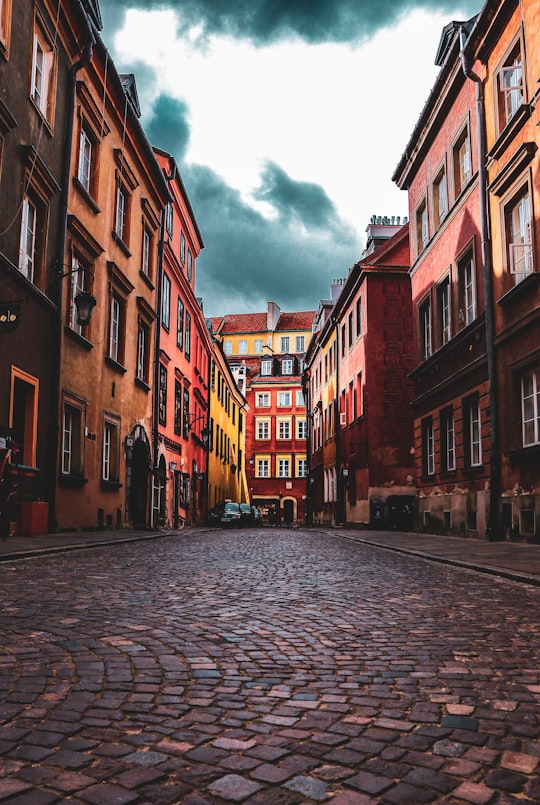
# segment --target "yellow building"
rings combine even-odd
[[[210,403],[208,473],[208,505],[210,509],[218,503],[228,500],[250,503],[245,471],[245,450],[247,402],[236,383],[219,342],[215,341],[211,362],[210,383]]]

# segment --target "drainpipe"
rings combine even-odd
[[[333,315],[332,320],[335,332],[335,354],[336,364],[335,368],[336,378],[336,393],[334,403],[334,420],[335,434],[334,438],[335,446],[335,468],[336,474],[337,494],[335,515],[336,525],[342,525],[345,519],[344,493],[341,460],[340,401],[340,375],[339,371],[340,359],[340,345],[338,319]]]
[[[473,70],[470,57],[465,52],[467,34],[463,25],[459,25],[460,41],[460,57],[463,73],[469,79],[475,82],[478,129],[478,161],[482,251],[482,264],[484,287],[486,345],[489,392],[490,426],[490,493],[487,532],[488,539],[492,541],[501,539],[499,516],[500,481],[500,453],[498,419],[497,382],[494,337],[493,281],[488,206],[486,155],[486,130],[484,88],[482,80]]]
[[[304,397],[304,401],[306,408],[306,422],[307,426],[306,441],[306,458],[307,462],[306,483],[306,493],[304,519],[306,525],[313,525],[312,508],[312,502],[311,498],[313,482],[311,471],[312,467],[312,461],[311,457],[312,449],[312,435],[311,433],[313,421],[311,391],[311,386],[310,379],[311,373],[309,369],[305,368],[302,375],[302,386]]]
[[[57,358],[54,370],[53,392],[51,417],[52,421],[51,433],[55,434],[55,445],[56,467],[54,475],[49,481],[49,531],[56,530],[56,486],[58,475],[60,429],[59,425],[60,407],[60,394],[62,347],[62,339],[63,279],[57,279],[64,274],[64,259],[67,236],[68,204],[71,173],[71,162],[73,134],[74,128],[77,73],[90,62],[93,56],[93,49],[96,41],[93,26],[88,14],[84,12],[88,36],[80,58],[70,69],[67,103],[67,113],[64,134],[64,151],[65,157],[63,166],[61,188],[61,211],[58,234],[58,250],[54,268],[55,273],[53,291],[54,301],[57,305],[56,328],[56,352]]]

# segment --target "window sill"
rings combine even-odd
[[[75,488],[80,488],[88,483],[88,479],[82,476],[71,474],[61,474],[59,478],[59,485],[64,487]]]
[[[533,271],[516,285],[515,285],[500,298],[497,300],[497,304],[501,305],[503,308],[510,305],[524,294],[530,292],[535,285],[540,281],[540,272],[536,271]]]
[[[132,254],[129,248],[122,238],[113,230],[112,235],[113,239],[123,252],[126,257],[131,257]]]
[[[85,350],[90,351],[94,346],[91,342],[82,335],[74,330],[67,324],[63,326],[65,335],[78,344]]]
[[[108,366],[116,372],[120,374],[125,374],[127,371],[126,367],[116,361],[109,356],[105,356],[105,361]]]
[[[82,197],[91,209],[95,215],[100,214],[101,209],[96,202],[88,190],[84,186],[77,177],[73,177],[73,182],[74,186],[78,192]]]
[[[522,104],[521,108],[516,113],[502,131],[487,155],[488,158],[496,160],[502,155],[508,146],[514,139],[517,133],[522,127],[527,119],[529,119],[531,112],[529,104]]]
[[[136,377],[135,380],[135,385],[139,387],[141,389],[146,392],[148,392],[151,390],[150,387],[147,382],[141,379]]]
[[[504,455],[511,459],[517,460],[526,459],[532,459],[537,460],[540,455],[540,443],[538,444],[534,444],[508,451],[506,451]]]
[[[139,272],[140,276],[145,283],[149,288],[151,290],[155,290],[155,286],[154,284],[148,275],[141,269]]]
[[[113,491],[111,492],[117,491],[122,488],[123,484],[117,481],[113,481],[101,479],[100,484],[100,488],[104,491]]]

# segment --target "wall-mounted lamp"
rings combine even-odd
[[[81,326],[88,326],[93,310],[96,305],[96,299],[88,290],[80,290],[76,295],[73,301],[75,305],[77,314],[77,323]],[[82,272],[85,273],[87,270],[82,267],[78,266],[63,273],[62,270],[63,266],[59,268],[56,275],[57,282],[60,283],[65,277]]]

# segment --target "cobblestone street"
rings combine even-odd
[[[1,628],[0,679],[0,802],[42,805],[55,802],[103,805],[182,803],[189,805],[239,802],[265,805],[328,802],[338,805],[447,803],[453,805],[540,803],[540,588],[391,552],[332,534],[268,528],[260,530],[203,531],[179,538],[121,544],[0,564]]]

